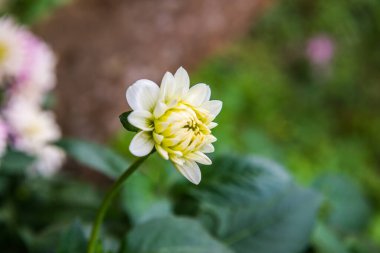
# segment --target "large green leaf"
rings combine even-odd
[[[126,248],[121,252],[126,253],[206,253],[233,253],[229,249],[212,237],[209,234],[196,220],[186,218],[170,217],[164,218],[157,218],[137,226],[129,233],[126,239]]]
[[[199,188],[190,192],[199,202],[199,217],[216,236],[225,242],[238,253],[292,253],[299,252],[308,245],[319,204],[319,196],[312,191],[297,187],[287,173],[278,165],[268,160],[255,157],[223,157],[215,160],[213,166],[203,170],[203,180]]]
[[[349,178],[347,176],[334,174],[327,174],[317,179],[313,186],[317,189],[325,196],[325,205],[326,215],[325,219],[329,226],[330,226],[340,233],[344,233],[348,234],[361,232],[365,229],[369,222],[371,215],[371,210],[368,202],[358,185]]]
[[[172,204],[168,197],[168,193],[174,181],[177,180],[178,173],[167,161],[163,159],[157,154],[156,154],[149,157],[141,166],[136,173],[133,174],[123,186],[121,190],[120,198],[123,209],[128,215],[133,224],[144,222],[152,218],[166,216],[172,213]]]
[[[315,230],[314,229],[313,238],[313,243],[318,252],[329,253],[348,253],[348,251],[345,246],[343,241],[341,241],[335,233],[329,229],[326,225],[322,223],[318,223]]]
[[[64,149],[66,153],[82,164],[94,169],[108,176],[113,178],[117,177],[127,168],[129,164],[126,159],[122,157],[110,148],[93,143],[81,140],[71,139],[63,139],[55,143],[60,147]]]
[[[165,216],[171,214],[171,204],[169,200],[165,198],[165,196],[159,194],[158,189],[156,184],[152,183],[148,176],[141,173],[136,173],[129,178],[127,183],[123,186],[121,194],[122,201],[121,204],[123,208],[129,215],[133,223],[141,223],[153,218]]]
[[[82,226],[79,221],[75,221],[63,234],[59,243],[57,253],[82,253],[86,251],[87,242],[83,231]]]

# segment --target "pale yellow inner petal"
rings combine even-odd
[[[199,156],[194,156],[206,145],[211,143],[215,138],[211,133],[210,126],[213,126],[210,119],[211,115],[209,115],[207,111],[201,108],[192,106],[186,102],[182,101],[175,106],[167,110],[162,116],[155,119],[154,122],[154,130],[153,134],[156,144],[156,148],[158,145],[161,152],[159,152],[162,156],[164,153],[166,158],[167,157],[163,150],[165,150],[169,155],[170,160],[177,164],[184,164],[184,158],[188,159],[196,157],[200,159]]]

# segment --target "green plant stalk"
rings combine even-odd
[[[110,204],[115,196],[119,191],[122,185],[139,167],[148,157],[148,155],[138,159],[132,164],[130,166],[117,180],[112,186],[107,193],[99,209],[95,220],[93,224],[90,238],[88,246],[87,253],[95,253],[96,246],[97,244],[97,240],[102,222]]]

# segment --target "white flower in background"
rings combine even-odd
[[[1,158],[4,153],[7,145],[7,136],[8,136],[7,132],[7,128],[5,123],[1,117],[0,119],[0,156]]]
[[[32,167],[43,175],[47,175],[59,168],[64,158],[62,154],[54,151],[50,143],[58,140],[61,136],[60,130],[55,121],[54,114],[51,112],[42,110],[35,104],[29,102],[19,97],[14,97],[10,102],[8,106],[4,111],[4,118],[9,127],[10,133],[14,140],[13,146],[17,149],[25,152],[36,157],[37,159],[36,164]],[[48,167],[48,165],[53,165],[57,167]]]
[[[133,139],[130,145],[130,152],[136,156],[144,156],[148,154],[155,148],[162,157],[167,160],[171,160],[177,169],[190,181],[195,184],[199,184],[201,177],[201,173],[197,163],[208,165],[213,162],[204,154],[214,152],[213,142],[217,139],[211,134],[211,129],[218,125],[213,121],[222,109],[222,102],[217,100],[210,100],[211,92],[208,85],[201,83],[197,84],[190,88],[190,83],[188,73],[182,67],[177,70],[174,76],[168,72],[164,75],[160,88],[156,83],[145,79],[139,80],[127,89],[126,96],[128,102],[133,111],[129,114],[128,119],[129,123],[141,130],[136,135]]]
[[[60,148],[50,145],[46,145],[46,146],[39,150],[38,151],[36,155],[36,161],[32,166],[32,172],[36,172],[41,175],[45,177],[49,177],[55,174],[62,166],[65,159],[65,153]]]
[[[25,50],[24,44],[23,35],[24,30],[14,23],[13,19],[6,17],[1,17],[0,20],[0,79],[3,79],[5,77],[11,77],[18,74],[22,66],[24,58]]]
[[[56,140],[61,137],[60,131],[55,121],[54,114],[50,112],[42,110],[34,104],[29,103],[28,101],[18,97],[14,97],[10,102],[7,108],[5,108],[4,115],[5,119],[15,138],[15,145],[18,149],[32,154],[36,152],[39,148],[44,147],[48,143]]]

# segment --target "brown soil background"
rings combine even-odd
[[[59,59],[57,72],[58,82],[56,93],[58,98],[57,109],[58,119],[65,135],[100,141],[105,141],[121,127],[117,116],[128,108],[125,98],[125,89],[136,80],[142,78],[152,79],[159,82],[165,71],[175,71],[180,65],[189,70],[193,69],[204,59],[246,33],[255,19],[269,2],[265,0],[75,0],[69,4],[57,10],[54,14],[35,27],[35,31],[53,47]]]

